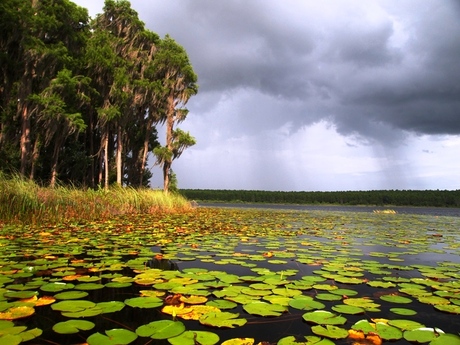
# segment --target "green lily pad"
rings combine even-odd
[[[264,302],[260,301],[255,301],[257,302],[254,302],[243,305],[243,309],[250,314],[254,315],[265,316],[279,316],[283,313],[286,312],[286,308],[283,306]]]
[[[372,324],[367,320],[360,320],[353,324],[351,328],[354,330],[364,332],[362,333],[367,334],[371,332],[375,332],[375,328],[373,324]]]
[[[23,299],[27,299],[32,297],[38,295],[38,292],[34,291],[10,291],[5,293],[2,295],[6,298]]]
[[[128,299],[125,300],[124,303],[129,306],[137,308],[155,308],[163,305],[163,300],[157,297],[152,296],[150,297],[136,297]]]
[[[141,326],[136,329],[136,334],[142,337],[150,337],[153,339],[166,339],[170,338],[175,337],[181,334],[186,330],[185,325],[181,321],[163,320],[154,321],[142,326]]]
[[[206,304],[206,305],[216,307],[222,310],[228,309],[232,309],[236,307],[237,305],[237,303],[231,301],[225,300],[220,300],[221,299],[217,300],[208,301]]]
[[[443,333],[441,330],[432,328],[417,328],[419,329],[414,329],[405,331],[403,335],[404,339],[405,339],[410,342],[423,343],[427,343],[431,341],[436,339],[439,335]]]
[[[434,308],[441,311],[454,314],[460,314],[460,306],[451,304],[451,305],[440,304],[438,305],[434,305]]]
[[[376,281],[370,281],[366,284],[372,287],[379,288],[389,288],[394,287],[397,285],[392,282]]]
[[[397,295],[384,295],[379,298],[381,299],[388,302],[402,304],[407,304],[412,302],[413,301],[409,298]]]
[[[336,339],[343,339],[348,337],[348,331],[342,328],[336,326],[330,325],[326,325],[325,327],[321,325],[316,325],[311,327],[312,332],[317,335],[322,336],[329,338]]]
[[[72,334],[77,333],[81,330],[90,330],[95,327],[95,324],[92,322],[84,320],[70,320],[66,321],[57,323],[53,326],[53,331],[60,334]]]
[[[55,298],[59,300],[71,300],[83,298],[87,296],[88,296],[88,292],[84,291],[76,291],[72,290],[74,291],[67,291],[56,294],[54,297]]]
[[[411,320],[398,319],[394,320],[389,320],[388,324],[392,326],[396,327],[402,330],[402,331],[415,329],[419,328],[423,328],[426,327],[422,324],[418,322]]]
[[[52,304],[51,307],[54,311],[55,310],[63,312],[76,312],[85,310],[89,308],[95,307],[97,305],[94,302],[85,300],[75,300],[70,301],[63,301]]]
[[[349,298],[343,300],[343,303],[347,305],[357,306],[362,308],[366,310],[372,309],[380,307],[380,305],[376,303],[375,304],[372,300],[365,298]]]
[[[405,308],[390,308],[390,311],[396,314],[406,316],[412,316],[417,314],[417,312],[411,309]]]
[[[376,332],[382,339],[387,340],[397,340],[402,339],[403,335],[402,331],[398,328],[389,325],[385,323],[377,322],[376,325]]]
[[[104,285],[99,283],[82,283],[75,286],[76,291],[77,290],[96,290],[103,289],[104,287]]]
[[[331,293],[318,293],[315,297],[320,300],[329,301],[337,301],[342,300],[342,296],[333,294]]]
[[[218,343],[220,339],[218,335],[214,333],[206,331],[186,331],[181,334],[175,337],[169,338],[167,341],[173,345],[194,345],[198,344],[203,345],[213,345]]]
[[[2,336],[1,335],[0,339],[2,342],[2,344],[9,345],[18,345],[23,341],[21,336],[20,335],[12,334],[7,334]]]
[[[361,314],[365,312],[365,310],[364,309],[360,307],[347,305],[343,304],[333,305],[332,310],[334,311],[341,314],[348,314],[352,315]]]
[[[430,342],[429,345],[460,345],[460,336],[458,335],[446,333],[447,334],[442,334],[438,337]]]
[[[105,335],[98,332],[98,333],[93,334],[87,338],[88,345],[126,345],[131,343],[137,339],[138,335],[131,331],[124,329],[114,329],[105,331]]]
[[[442,297],[436,296],[422,296],[418,298],[419,302],[427,304],[436,305],[446,305],[450,303],[451,302],[447,299]]]
[[[105,287],[110,288],[123,288],[130,287],[132,284],[129,282],[110,282],[105,284]]]
[[[325,305],[322,303],[318,301],[312,300],[314,299],[308,296],[299,296],[294,298],[289,302],[289,306],[290,306],[296,309],[309,311],[312,310],[324,309]]]
[[[215,327],[224,328],[234,328],[238,326],[242,326],[247,323],[246,319],[239,318],[239,313],[219,312],[211,312],[200,317],[199,322],[204,325]]]
[[[40,289],[41,290],[47,292],[60,292],[65,290],[69,290],[75,288],[75,285],[70,283],[54,282],[53,283],[49,283],[41,286]]]
[[[346,318],[328,311],[321,310],[317,310],[307,313],[303,314],[302,317],[305,321],[314,323],[322,325],[342,325],[346,323]]]
[[[328,339],[323,339],[319,337],[315,336],[307,336],[306,335],[305,340],[299,340],[299,341],[293,336],[288,336],[283,338],[278,341],[277,345],[335,345],[333,344],[335,343]]]
[[[97,303],[97,307],[102,309],[102,313],[111,313],[119,311],[123,309],[125,305],[123,302],[119,301],[110,301],[106,302],[101,302]]]

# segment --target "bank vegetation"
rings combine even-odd
[[[191,209],[190,203],[182,196],[172,193],[166,193],[162,190],[154,190],[146,188],[136,189],[129,187],[119,187],[115,185],[107,189],[103,188],[97,189],[84,189],[65,186],[57,186],[53,188],[40,186],[32,181],[18,176],[10,177],[0,174],[0,225],[10,223],[34,224],[87,221],[107,219],[114,216],[126,214],[141,214],[159,212],[183,212]]]
[[[394,206],[448,207],[460,207],[460,190],[382,190],[360,191],[303,192],[293,191],[271,191],[249,190],[218,190],[180,189],[181,194],[190,200],[205,201],[230,202],[265,203],[292,204],[324,204],[357,205]]]

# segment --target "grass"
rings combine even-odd
[[[0,222],[7,223],[33,223],[87,220],[104,219],[114,215],[162,212],[177,212],[191,209],[190,203],[183,197],[172,193],[167,194],[159,190],[126,188],[122,187],[113,187],[108,190],[96,190],[67,187],[48,188],[42,187],[31,181],[15,176],[9,178],[0,174]]]

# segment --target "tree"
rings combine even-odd
[[[169,189],[169,184],[170,170],[174,159],[179,157],[186,148],[195,144],[195,139],[189,134],[173,127],[186,119],[188,111],[184,106],[192,96],[198,92],[197,77],[192,68],[185,50],[167,35],[160,43],[158,51],[155,58],[155,62],[158,74],[162,84],[165,102],[164,107],[164,112],[160,122],[165,123],[166,140],[165,146],[159,147],[154,150],[157,160],[157,164],[162,165],[164,184],[164,190],[166,194]]]
[[[166,146],[170,153],[164,157],[165,171],[169,171],[172,159],[177,158],[185,148],[193,144],[195,139],[174,127],[186,118],[187,111],[184,107],[190,96],[196,93],[196,77],[189,63],[185,51],[167,36],[164,40],[147,29],[127,0],[106,0],[103,13],[95,18],[90,24],[87,10],[77,6],[69,0],[2,0],[0,6],[0,169],[4,172],[20,172],[25,176],[38,181],[48,181],[54,186],[57,178],[68,183],[93,187],[98,184],[107,186],[112,182],[134,186],[146,186],[152,173],[146,168],[148,156],[158,146],[157,125],[166,124],[168,136]],[[78,168],[68,167],[69,163],[78,164]]]
[[[63,69],[58,74],[56,78],[52,80],[50,86],[45,89],[38,95],[32,95],[31,99],[40,105],[37,116],[37,125],[43,128],[44,144],[46,146],[53,142],[54,146],[52,153],[51,175],[50,180],[50,186],[54,187],[57,179],[58,167],[59,153],[64,147],[64,143],[68,136],[84,130],[86,126],[81,114],[78,110],[85,104],[89,103],[91,99],[87,96],[91,91],[89,85],[90,81],[89,78],[81,76],[73,76],[71,71],[67,69]],[[39,136],[37,136],[37,141],[40,141]]]
[[[48,87],[50,82],[63,67],[76,68],[77,60],[86,42],[88,32],[88,14],[86,10],[67,0],[47,0],[37,1],[24,1],[19,10],[24,12],[24,16],[20,18],[18,25],[22,28],[18,32],[17,42],[20,48],[17,56],[20,62],[17,66],[18,72],[15,82],[17,86],[17,116],[21,121],[20,138],[20,146],[21,158],[20,171],[22,175],[28,174],[33,179],[31,142],[35,134],[39,132],[38,128],[35,128],[34,117],[37,113],[37,107],[31,100],[29,96],[33,94],[38,94]]]
[[[137,126],[145,135],[141,155],[137,154],[142,157],[140,168],[142,177],[147,155],[147,151],[153,131],[152,127],[155,121],[151,117],[155,104],[157,86],[149,76],[152,62],[154,58],[158,36],[145,29],[143,22],[139,20],[137,12],[130,7],[129,1],[123,0],[118,1],[106,0],[103,13],[96,18],[93,26],[94,32],[89,44],[88,55],[91,72],[94,81],[101,93],[101,103],[98,109],[99,127],[101,131],[101,150],[104,154],[104,168],[105,172],[104,185],[108,188],[109,164],[109,141],[115,139],[116,155],[115,159],[117,182],[121,186],[123,175],[123,159],[129,150],[125,148],[130,139],[126,132],[130,124],[139,122],[146,125]]]
[[[159,146],[154,149],[154,153],[157,158],[157,164],[162,166],[164,182],[164,189],[165,193],[168,193],[170,186],[172,173],[171,169],[172,161],[180,156],[186,148],[195,145],[196,141],[190,134],[179,129],[175,129],[177,130],[173,130],[169,139],[169,145],[163,146]]]

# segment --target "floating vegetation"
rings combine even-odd
[[[392,209],[379,209],[377,210],[373,210],[374,213],[381,214],[395,214],[398,212]]]
[[[300,212],[198,208],[192,212],[133,215],[121,215],[110,220],[22,226],[4,225],[0,232],[0,344],[19,344],[32,340],[37,344],[73,344],[85,342],[89,344],[148,344],[154,341],[189,345],[238,344],[311,344],[320,345],[343,344],[460,344],[458,329],[460,322],[460,218],[420,216],[397,214],[390,217],[384,214]]]

